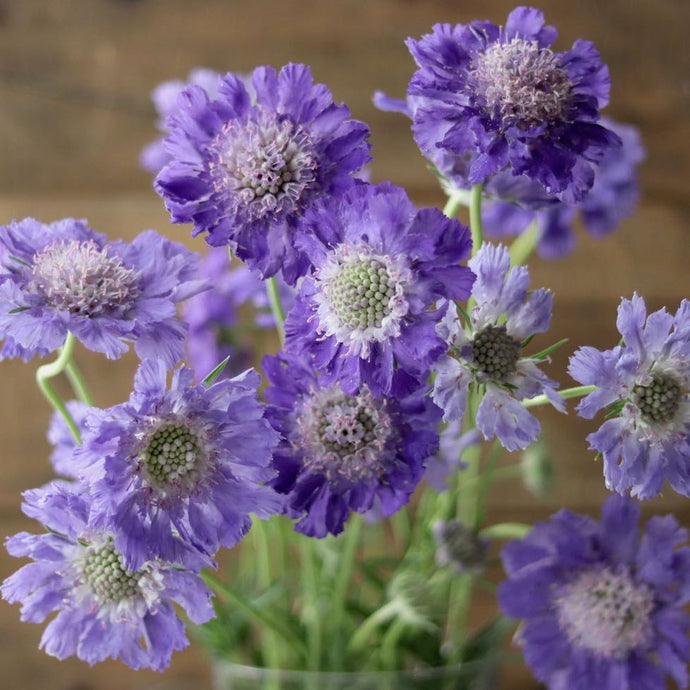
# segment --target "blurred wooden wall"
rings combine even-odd
[[[513,3],[503,0],[305,0],[298,1],[245,0],[0,0],[0,224],[30,215],[46,222],[66,216],[89,218],[93,227],[113,237],[129,238],[151,226],[175,239],[187,238],[188,228],[169,225],[160,199],[152,191],[150,177],[138,168],[139,149],[156,135],[149,91],[161,80],[184,77],[191,68],[202,65],[222,71],[249,71],[258,64],[310,63],[316,77],[372,127],[374,181],[389,179],[404,186],[419,203],[442,204],[439,192],[413,142],[404,117],[376,112],[370,98],[376,88],[402,97],[414,66],[402,40],[428,32],[433,22],[465,22],[475,18],[503,22]],[[673,311],[688,292],[690,107],[690,56],[687,39],[690,5],[686,0],[557,0],[541,2],[549,23],[560,28],[559,49],[566,49],[579,36],[593,40],[610,66],[613,84],[608,116],[640,127],[648,156],[642,170],[642,199],[637,215],[606,240],[597,243],[580,234],[577,251],[563,262],[533,262],[533,286],[547,285],[557,293],[554,321],[548,342],[567,336],[571,342],[555,357],[550,372],[569,386],[564,370],[568,354],[582,343],[609,348],[616,342],[615,311],[621,296],[644,295],[651,310],[666,305]],[[18,608],[0,602],[0,664],[3,687],[14,689],[89,690],[208,687],[203,654],[196,649],[176,656],[169,674],[134,673],[114,662],[92,669],[78,661],[59,663],[36,650],[42,626],[20,624]],[[9,361],[1,364],[0,537],[35,526],[19,513],[20,492],[51,479],[44,437],[50,411],[33,384],[34,366]],[[595,514],[606,494],[600,470],[583,438],[596,424],[544,411],[544,425],[558,473],[558,487],[550,502],[539,502],[515,483],[506,486],[493,497],[493,516],[528,521],[544,518],[560,506]],[[126,399],[136,361],[132,356],[112,365],[80,351],[88,379],[99,382],[98,401],[106,406]],[[646,513],[673,511],[687,524],[690,520],[688,501],[670,492],[644,505]],[[502,687],[513,690],[537,687],[524,669],[504,678]],[[0,552],[0,579],[10,574],[19,563]],[[188,241],[189,246],[203,249],[203,241]]]

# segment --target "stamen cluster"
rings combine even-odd
[[[647,384],[636,384],[633,389],[633,401],[639,409],[643,419],[652,424],[662,424],[672,419],[678,410],[683,395],[680,383],[668,372],[653,372],[651,381]]]
[[[198,476],[198,462],[201,451],[201,445],[199,439],[186,425],[175,422],[165,422],[154,430],[147,440],[147,444],[143,452],[139,455],[139,459],[145,466],[149,479],[159,485],[178,485],[182,483],[191,484]]]
[[[139,594],[139,580],[142,574],[137,571],[133,572],[126,569],[121,556],[110,543],[100,547],[90,547],[84,559],[81,572],[84,580],[100,604],[117,603],[126,599],[131,599]]]
[[[496,382],[506,382],[516,371],[516,366],[520,356],[520,342],[508,334],[505,325],[497,326],[490,324],[475,334],[471,344],[473,361],[480,371]]]

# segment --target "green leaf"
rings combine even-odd
[[[221,374],[228,363],[231,356],[228,356],[219,364],[203,379],[202,384],[208,389],[218,378]]]

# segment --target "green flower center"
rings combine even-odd
[[[82,566],[82,577],[100,603],[116,603],[137,596],[140,592],[138,582],[141,576],[140,572],[131,572],[126,569],[121,556],[110,544],[102,547],[89,549]]]
[[[633,401],[639,409],[644,420],[653,424],[662,424],[672,419],[678,410],[682,396],[682,391],[679,383],[670,373],[653,373],[652,381],[647,385],[637,384],[633,389]]]
[[[157,427],[153,433],[149,436],[145,450],[139,454],[139,460],[144,463],[149,477],[157,484],[165,486],[195,480],[198,473],[198,463],[200,456],[200,441],[185,425],[175,422],[169,422]]]

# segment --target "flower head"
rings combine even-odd
[[[189,362],[199,378],[206,376],[220,362],[230,355],[230,361],[222,375],[238,373],[252,361],[248,345],[242,337],[242,332],[247,329],[263,328],[270,329],[276,325],[271,313],[265,283],[245,265],[231,265],[226,247],[210,248],[200,265],[199,274],[211,283],[210,289],[190,299],[184,306],[183,319],[190,325],[186,342]],[[277,282],[283,307],[286,311],[291,308],[294,298],[294,291],[278,276]],[[250,304],[254,312],[248,316],[243,315],[241,307]]]
[[[218,72],[207,68],[197,68],[190,71],[186,81],[178,80],[171,80],[163,82],[157,85],[150,95],[158,117],[157,128],[165,135],[169,134],[166,123],[167,117],[174,111],[179,94],[188,86],[195,85],[205,90],[210,98],[216,98],[219,80],[221,76]],[[163,137],[145,146],[140,155],[140,165],[149,172],[157,173],[170,161],[170,157],[165,148]],[[237,76],[242,80],[242,75]]]
[[[75,656],[93,665],[108,658],[118,658],[134,669],[148,667],[162,671],[169,663],[172,652],[188,646],[183,624],[171,604],[178,603],[194,623],[204,623],[214,616],[209,592],[196,574],[156,559],[145,561],[136,568],[128,568],[109,533],[89,527],[87,519],[89,510],[88,497],[77,485],[56,482],[42,489],[26,492],[23,508],[28,515],[41,521],[51,532],[38,535],[21,533],[7,539],[7,550],[15,557],[29,557],[33,560],[4,581],[0,589],[4,600],[21,603],[22,620],[37,623],[44,621],[52,612],[58,612],[44,631],[40,645],[47,653],[60,659]]]
[[[661,690],[666,687],[664,675],[671,675],[680,687],[687,687],[690,656],[690,616],[684,607],[690,599],[690,549],[685,544],[689,534],[671,516],[651,518],[641,536],[638,529],[639,505],[631,499],[613,495],[605,502],[600,522],[562,509],[547,523],[538,523],[526,538],[508,544],[501,553],[508,578],[499,586],[498,595],[501,607],[508,616],[524,620],[517,636],[526,660],[538,679],[551,690],[622,689],[645,688]]]
[[[566,202],[578,201],[593,184],[593,166],[609,149],[620,145],[618,136],[597,123],[599,111],[608,101],[609,81],[608,70],[589,41],[577,40],[570,51],[559,53],[550,48],[558,33],[553,27],[545,26],[542,12],[528,7],[519,7],[511,12],[504,28],[479,20],[466,25],[435,24],[432,33],[417,41],[409,38],[407,45],[419,67],[409,84],[408,95],[415,98],[413,129],[417,143],[426,155],[439,148],[468,159],[468,180],[473,184],[482,183],[507,167],[516,175],[525,175]]]
[[[468,528],[458,520],[443,521],[439,520],[432,525],[432,531],[436,548],[436,562],[439,567],[450,567],[454,573],[459,575],[468,572],[479,573],[485,568],[487,551],[489,544],[488,540],[480,538],[476,532]]]
[[[469,232],[459,222],[448,219],[436,209],[416,210],[403,191],[388,184],[375,186],[359,185],[341,199],[324,202],[306,217],[303,224],[310,232],[302,238],[315,267],[314,274],[304,279],[294,307],[286,321],[286,348],[312,352],[316,356],[317,364],[332,381],[338,381],[347,393],[354,393],[364,383],[374,395],[391,393],[396,383],[394,372],[421,382],[428,373],[430,365],[445,349],[445,344],[436,333],[436,325],[446,309],[445,299],[466,299],[474,277],[469,269],[459,264],[470,252]]]
[[[292,518],[299,518],[295,529],[310,536],[320,537],[341,532],[351,512],[365,513],[373,509],[384,515],[391,515],[407,502],[422,476],[425,462],[437,449],[440,412],[420,389],[402,400],[373,394],[365,385],[355,394],[347,394],[338,383],[325,383],[308,359],[284,352],[281,356],[264,358],[264,369],[271,385],[265,393],[270,404],[266,415],[284,439],[273,454],[278,476],[272,483],[277,492],[286,495],[286,511]]]
[[[6,341],[1,353],[2,357],[44,355],[61,348],[70,331],[87,348],[116,359],[128,350],[127,342],[134,342],[137,354],[143,359],[151,358],[162,359],[170,368],[182,357],[185,329],[176,317],[175,304],[205,289],[204,283],[196,279],[197,256],[179,244],[168,241],[153,231],[144,231],[131,242],[107,242],[104,236],[95,232],[83,221],[67,219],[45,225],[33,219],[26,219],[0,228],[0,337]]]
[[[608,418],[598,430],[587,437],[591,447],[603,455],[606,487],[621,493],[630,489],[633,495],[643,499],[652,498],[661,491],[664,481],[668,480],[673,490],[690,497],[690,302],[683,300],[675,316],[662,309],[647,316],[645,301],[635,294],[631,300],[623,299],[618,310],[617,328],[623,337],[623,344],[605,352],[589,346],[581,348],[570,359],[569,373],[578,382],[599,387],[579,402],[578,413],[585,418],[591,418],[602,408],[609,410]]]
[[[94,525],[113,532],[115,546],[124,557],[128,566],[135,569],[151,558],[194,564],[202,557],[211,558],[221,545],[231,547],[243,537],[251,525],[250,513],[265,517],[281,510],[282,502],[264,483],[274,477],[270,455],[278,437],[263,417],[263,407],[256,398],[259,375],[250,370],[235,378],[218,381],[208,388],[193,383],[193,372],[185,368],[174,370],[170,387],[166,388],[166,371],[162,365],[152,362],[143,364],[137,372],[134,391],[128,402],[103,411],[93,410],[84,423],[88,430],[75,454],[80,464],[80,476],[88,486],[94,498],[91,519]]]
[[[549,290],[541,289],[528,293],[529,273],[523,265],[511,268],[509,253],[505,247],[484,244],[468,265],[478,275],[471,293],[476,302],[463,329],[454,309],[450,310],[439,330],[452,347],[449,354],[440,358],[433,368],[436,374],[432,399],[444,410],[444,420],[461,419],[465,410],[468,389],[472,383],[485,388],[476,416],[477,426],[487,440],[496,437],[508,451],[527,447],[538,435],[540,428],[539,421],[522,406],[521,400],[544,393],[552,404],[562,411],[564,403],[555,391],[556,385],[538,369],[542,360],[521,356],[522,341],[535,334],[548,330],[551,316],[552,296]]]
[[[354,183],[353,175],[369,160],[368,129],[363,123],[348,119],[349,112],[345,106],[334,104],[327,88],[313,82],[309,67],[290,63],[277,73],[270,67],[257,67],[252,76],[253,98],[241,79],[231,74],[221,78],[215,99],[200,87],[189,86],[178,99],[176,108],[166,121],[170,134],[165,144],[172,161],[157,176],[156,189],[164,198],[174,222],[194,222],[194,234],[207,232],[210,245],[230,245],[241,259],[266,277],[281,271],[287,282],[292,284],[309,270],[309,259],[295,248],[295,239],[301,232],[299,221],[319,197],[338,195]]]

